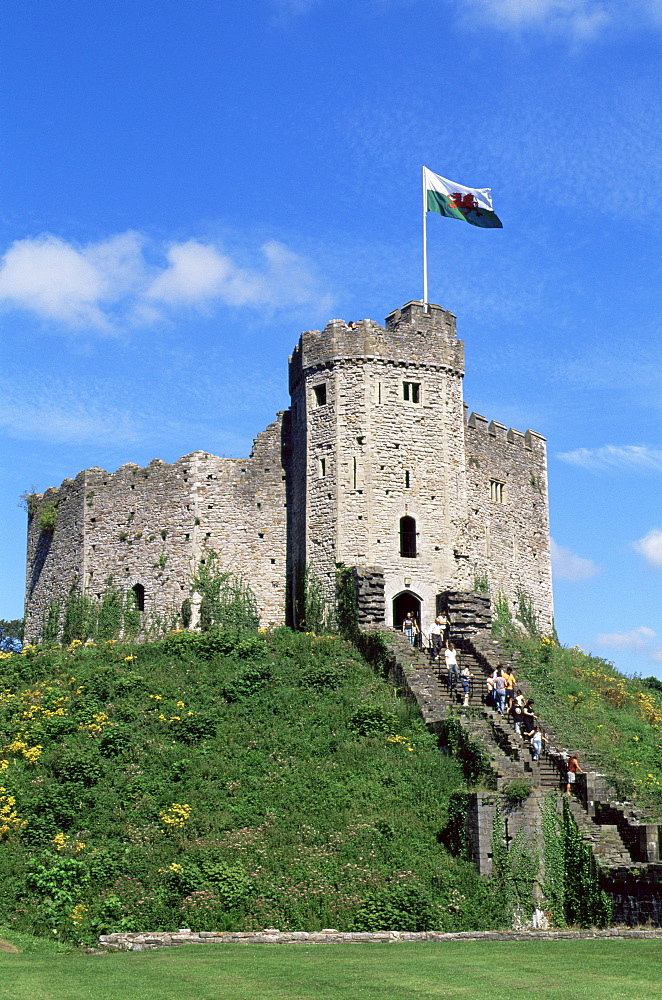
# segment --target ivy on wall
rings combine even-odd
[[[549,910],[556,926],[577,925],[584,927],[594,926],[603,927],[610,924],[612,917],[612,905],[608,894],[601,888],[599,870],[590,848],[584,842],[565,799],[560,812],[554,795],[546,800],[543,809],[544,871],[542,888]]]
[[[523,831],[519,831],[511,841],[508,837],[506,818],[499,802],[497,802],[493,821],[492,840],[492,870],[491,881],[501,901],[505,911],[511,918],[530,919],[535,908],[533,889],[538,877],[539,861],[536,852],[529,844]]]

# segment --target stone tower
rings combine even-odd
[[[462,383],[464,371],[463,343],[456,338],[455,316],[433,304],[426,311],[420,302],[411,302],[387,316],[384,328],[369,320],[350,325],[335,319],[323,330],[304,333],[290,361],[290,388],[292,403],[293,485],[292,538],[295,568],[308,564],[317,577],[332,584],[336,563],[363,568],[380,567],[383,574],[386,621],[390,623],[394,602],[403,594],[420,600],[423,618],[436,614],[436,596],[440,590],[468,584],[466,565],[459,565],[456,553],[464,531],[467,510]]]

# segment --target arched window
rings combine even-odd
[[[411,558],[416,558],[416,524],[415,519],[409,516],[405,516],[400,519],[400,557]]]
[[[138,583],[131,587],[136,599],[136,604],[139,611],[142,612],[144,611],[145,603],[145,589],[143,585]]]

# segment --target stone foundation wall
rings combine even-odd
[[[438,931],[408,932],[395,930],[378,932],[343,932],[333,929],[309,932],[282,932],[276,929],[267,929],[255,932],[226,932],[181,930],[177,932],[138,932],[101,935],[98,944],[104,951],[141,951],[195,944],[338,944],[360,943],[391,944],[415,942],[488,941],[535,941],[609,939],[662,939],[662,929],[642,928],[638,929],[611,928],[605,930],[593,929],[546,931],[525,930],[513,931],[472,931],[452,933]]]

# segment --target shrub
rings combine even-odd
[[[68,596],[65,606],[62,640],[62,644],[69,644],[75,640],[83,642],[95,635],[97,628],[97,610],[92,600],[84,594],[80,594],[74,585]]]
[[[268,683],[271,678],[271,671],[268,665],[243,668],[235,673],[221,691],[224,698],[229,702],[234,702],[249,697]]]
[[[528,798],[533,789],[532,783],[519,779],[513,779],[504,786],[502,790],[508,802],[515,804],[520,804]]]
[[[200,868],[204,881],[212,887],[217,898],[226,910],[235,907],[249,895],[251,887],[250,879],[242,867],[238,865],[231,865],[221,862],[210,862],[202,862]]]
[[[41,531],[52,533],[55,529],[57,521],[57,507],[55,503],[47,502],[42,505],[39,512],[38,526]]]
[[[360,931],[379,931],[384,930],[419,931],[431,930],[439,926],[440,916],[437,908],[431,901],[428,894],[421,885],[397,885],[388,887],[378,893],[366,895],[353,920],[353,929]]]
[[[89,787],[98,783],[103,773],[103,769],[98,759],[88,750],[83,751],[74,749],[56,753],[51,762],[50,767],[54,776],[62,783],[73,782]]]
[[[313,665],[303,672],[299,682],[301,686],[321,690],[327,690],[336,689],[342,685],[344,677],[344,673],[338,666],[326,663]]]
[[[200,561],[192,580],[192,588],[201,595],[200,612],[200,628],[205,632],[216,626],[237,632],[256,630],[259,623],[256,598],[252,590],[243,578],[228,571],[221,570],[217,554],[214,550],[208,550]]]
[[[397,726],[397,719],[394,713],[377,704],[361,706],[352,714],[348,721],[348,728],[361,735],[369,735],[393,731]]]
[[[212,736],[216,733],[218,722],[217,718],[211,714],[194,713],[184,715],[181,719],[173,723],[173,734],[179,739],[188,743],[193,743]]]

